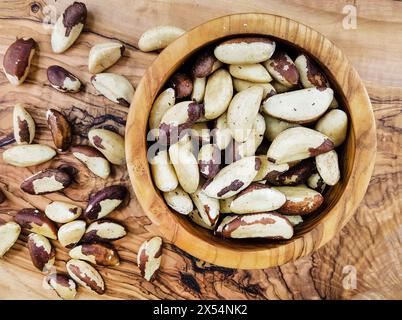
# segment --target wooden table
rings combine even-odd
[[[158,24],[172,24],[188,29],[212,18],[235,12],[268,12],[286,16],[307,24],[323,33],[345,52],[364,80],[372,102],[377,122],[378,147],[376,168],[366,195],[354,217],[336,238],[312,255],[276,268],[253,271],[226,269],[206,264],[193,258],[170,244],[165,245],[161,272],[154,283],[143,280],[135,263],[137,250],[142,241],[159,232],[145,215],[132,192],[129,205],[111,215],[128,227],[129,235],[116,243],[123,262],[116,268],[98,268],[106,280],[107,292],[101,297],[81,289],[78,299],[199,299],[301,299],[402,298],[402,217],[401,213],[402,169],[402,114],[401,110],[402,96],[402,1],[354,1],[358,12],[356,29],[344,29],[343,21],[352,1],[284,0],[225,1],[219,0],[178,1],[120,0],[86,1],[89,12],[87,27],[74,46],[64,54],[56,55],[51,52],[50,43],[51,28],[45,22],[53,22],[70,2],[65,0],[51,1],[4,0],[0,2],[0,61],[8,45],[17,37],[31,36],[38,42],[40,50],[34,59],[29,79],[20,87],[11,86],[0,72],[0,139],[10,133],[12,108],[16,102],[30,103],[29,110],[37,122],[38,132],[35,141],[52,145],[50,133],[45,124],[45,110],[50,107],[61,109],[75,126],[75,143],[86,143],[86,133],[91,126],[109,126],[123,133],[127,110],[100,97],[89,83],[90,75],[87,70],[88,50],[96,43],[111,40],[121,40],[127,47],[124,57],[109,70],[127,77],[136,86],[146,68],[152,63],[157,54],[141,53],[137,47],[138,38],[145,29]],[[7,221],[22,207],[33,206],[42,209],[52,200],[69,200],[85,206],[89,193],[104,186],[106,182],[96,178],[70,154],[58,155],[52,162],[33,168],[13,168],[0,160],[0,186],[9,199],[0,206],[0,219]],[[35,270],[30,260],[26,246],[27,237],[25,233],[0,263],[0,299],[42,299],[55,298],[54,293],[42,287],[43,275]],[[62,193],[39,197],[26,195],[19,188],[22,179],[36,171],[49,166],[56,167],[64,162],[80,169],[76,183]],[[60,64],[73,72],[87,85],[82,93],[69,95],[57,92],[50,87],[46,78],[46,68],[53,64]],[[128,176],[124,168],[117,168],[107,184],[122,183],[129,186]],[[67,251],[55,243],[57,250],[57,269],[62,271],[68,258]]]

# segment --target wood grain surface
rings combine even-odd
[[[9,44],[18,36],[31,36],[38,42],[40,50],[34,59],[29,79],[20,87],[12,87],[1,72],[0,77],[0,140],[10,133],[12,107],[17,101],[30,104],[29,110],[39,126],[36,141],[52,145],[50,133],[45,124],[45,110],[50,107],[60,109],[75,125],[75,142],[86,142],[85,132],[92,126],[106,126],[123,132],[127,110],[100,97],[89,83],[90,75],[87,70],[87,57],[91,45],[110,39],[117,39],[125,43],[128,49],[121,60],[109,70],[125,75],[135,86],[156,55],[137,51],[137,41],[142,32],[153,25],[167,23],[189,29],[209,19],[230,13],[258,11],[283,15],[305,23],[321,32],[343,50],[364,80],[372,102],[377,123],[378,150],[375,171],[365,198],[353,218],[332,241],[311,255],[280,267],[254,271],[242,271],[217,267],[198,261],[169,243],[165,245],[161,271],[153,284],[143,280],[135,263],[137,250],[142,241],[157,233],[157,229],[144,214],[132,191],[130,203],[111,216],[128,226],[129,235],[116,243],[123,262],[116,268],[98,268],[106,280],[107,291],[103,297],[81,289],[78,298],[145,299],[342,299],[361,298],[365,299],[402,298],[401,266],[402,262],[401,192],[402,188],[401,140],[402,124],[402,79],[401,38],[394,36],[402,32],[402,1],[355,1],[358,14],[356,29],[344,30],[342,23],[345,16],[341,10],[352,1],[278,1],[272,0],[234,1],[124,1],[120,0],[86,1],[90,13],[86,29],[73,47],[63,54],[55,55],[50,50],[50,28],[42,21],[53,21],[52,14],[60,14],[70,1],[40,1],[10,0],[0,2],[0,61]],[[70,154],[60,155],[51,162],[34,168],[17,169],[6,165],[0,159],[0,188],[5,191],[8,201],[0,205],[0,219],[9,221],[20,207],[33,206],[43,209],[50,200],[69,199],[83,206],[91,192],[103,186],[105,182],[97,179]],[[0,263],[0,299],[40,299],[55,298],[54,294],[42,287],[43,276],[35,270],[29,258],[25,234]],[[56,167],[63,163],[74,165],[80,170],[76,183],[64,192],[43,197],[28,196],[18,189],[21,179],[46,166]],[[74,73],[87,85],[82,93],[73,95],[56,92],[47,84],[46,69],[50,64],[60,64]],[[109,183],[123,183],[130,186],[125,168],[116,168]],[[63,270],[68,256],[66,250],[57,245],[57,269]],[[355,274],[357,280],[355,287],[352,279]]]

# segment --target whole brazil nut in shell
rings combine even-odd
[[[275,95],[267,99],[262,106],[262,111],[268,115],[289,122],[302,124],[313,122],[321,117],[328,109],[333,99],[333,90],[329,88],[308,88]]]
[[[337,152],[334,150],[316,156],[315,158],[317,170],[322,179],[328,186],[333,186],[339,182],[340,178],[340,172]]]
[[[188,193],[186,193],[179,185],[176,189],[168,192],[164,192],[163,195],[166,202],[170,208],[181,214],[186,215],[193,210],[193,203]]]
[[[61,16],[57,20],[52,33],[51,38],[51,44],[53,52],[57,53],[61,53],[68,49],[76,40],[82,31],[86,21],[87,15],[87,9],[84,3],[79,2],[75,2],[67,7]]]
[[[62,190],[70,185],[73,179],[65,172],[61,170],[57,169],[45,169],[29,177],[23,181],[20,187],[24,192],[34,195],[41,195]]]
[[[290,57],[284,52],[280,50],[275,50],[275,51],[271,58],[264,63],[264,65],[274,79],[281,84],[287,87],[293,87],[297,85],[299,81],[299,74],[297,69],[294,63]]]
[[[160,25],[147,30],[141,36],[138,43],[139,49],[144,52],[153,51],[166,48],[167,46],[178,38],[185,33],[185,30],[175,26],[167,25]]]
[[[70,250],[69,254],[71,258],[76,259],[87,261],[97,265],[108,266],[115,266],[119,265],[120,261],[117,251],[112,247],[108,245],[104,244],[90,243],[85,243],[80,245],[79,245]]]
[[[293,227],[287,218],[274,212],[264,212],[262,213],[258,213],[236,216],[229,216],[224,218],[216,230],[216,234],[225,238],[236,238],[240,239],[255,238],[282,239],[290,239],[293,235]]]
[[[131,84],[128,79],[121,75],[110,73],[99,73],[91,77],[91,82],[95,89],[102,95],[111,101],[119,104],[126,107],[129,107],[132,101],[135,92],[134,88]]]
[[[75,259],[72,259],[67,262],[66,267],[68,273],[73,280],[80,285],[98,294],[104,294],[105,290],[105,286],[104,281],[102,277],[97,270],[88,263],[87,262]]]
[[[46,162],[50,160],[56,156],[56,151],[50,147],[46,145],[36,144],[31,144],[27,145],[20,145],[14,146],[10,148],[3,152],[3,160],[7,163],[14,166],[19,167],[24,167],[35,166]]]
[[[82,239],[83,242],[108,242],[117,240],[122,238],[126,236],[127,232],[124,226],[115,222],[107,220],[101,220],[93,222],[89,225]]]
[[[163,245],[161,237],[154,237],[150,239],[143,242],[138,251],[137,256],[137,263],[140,270],[142,276],[148,281],[152,281],[155,277],[155,273],[159,270],[161,262],[162,254],[162,245]]]
[[[222,66],[222,62],[219,61],[215,56],[212,48],[207,48],[197,54],[191,72],[193,76],[193,77],[200,78],[208,77],[210,75],[215,71]]]
[[[233,213],[240,214],[255,213],[259,212],[272,211],[279,209],[286,201],[285,195],[278,191],[264,184],[254,183],[238,194],[236,196],[233,200],[230,205],[230,209]]]
[[[319,69],[317,65],[305,54],[301,54],[296,58],[295,63],[296,66],[300,75],[300,80],[304,88],[319,87],[327,87],[327,80],[325,76]]]
[[[53,141],[56,147],[60,151],[66,151],[70,147],[72,139],[72,132],[71,127],[69,123],[63,114],[58,111],[54,109],[49,109],[46,113],[47,123],[52,135]]]
[[[128,192],[126,187],[121,185],[112,185],[104,188],[98,191],[90,197],[87,208],[85,209],[84,214],[85,218],[91,221],[100,219],[104,217],[116,209],[123,201],[126,197]]]
[[[313,212],[319,208],[322,204],[324,200],[323,196],[319,193],[307,187],[303,186],[294,186],[292,187],[275,187],[273,188],[285,194],[286,198],[286,202],[278,211],[283,214],[292,215],[304,215],[309,214]]]
[[[15,222],[17,222],[22,228],[37,234],[39,234],[53,240],[57,239],[57,228],[55,224],[40,211],[36,209],[32,208],[25,208],[18,211],[14,218]]]
[[[86,222],[82,220],[76,220],[71,222],[64,224],[59,228],[57,236],[59,241],[62,246],[69,248],[74,247],[81,239],[85,233],[86,229]]]
[[[61,299],[66,300],[73,300],[75,297],[77,292],[76,289],[76,284],[71,278],[64,274],[60,273],[53,273],[46,277],[46,281],[50,288],[54,290]]]
[[[81,81],[74,75],[63,67],[57,65],[53,65],[47,68],[47,77],[49,82],[53,88],[61,92],[75,93],[79,92],[82,86]]]
[[[33,264],[36,268],[42,272],[49,271],[53,265],[55,261],[55,252],[49,240],[45,237],[39,234],[31,233],[28,238],[27,244],[31,259]]]
[[[271,57],[275,50],[276,45],[275,42],[267,38],[261,37],[247,37],[243,38],[236,38],[225,41],[220,44],[215,48],[214,53],[217,59],[224,63],[229,64],[250,64],[262,62],[267,60]]]
[[[13,114],[13,130],[15,139],[17,144],[31,144],[35,136],[36,126],[34,121],[32,117],[25,108],[24,104],[18,103],[14,105]]]
[[[163,192],[169,192],[175,190],[179,184],[177,176],[174,168],[172,164],[167,150],[161,150],[150,160],[151,171],[156,187]]]
[[[91,129],[88,133],[88,137],[90,144],[98,150],[105,156],[107,160],[113,164],[118,165],[125,165],[125,153],[124,138],[118,134],[112,131],[104,129]]]
[[[211,180],[205,183],[203,187],[205,194],[212,198],[221,199],[228,198],[237,194],[250,185],[260,168],[261,161],[258,157],[252,156],[250,157],[246,157],[234,162],[220,170],[216,176]]]
[[[186,98],[190,96],[193,90],[193,84],[192,80],[187,74],[183,73],[176,73],[171,77],[170,82],[170,87],[174,89],[176,98],[179,99]]]
[[[19,85],[23,83],[29,73],[31,61],[35,52],[36,42],[31,38],[20,38],[10,45],[4,55],[3,62],[3,69],[6,76],[10,83],[14,85]]]
[[[103,156],[103,154],[94,147],[83,145],[72,146],[71,150],[72,154],[79,160],[86,165],[89,170],[97,176],[103,179],[107,179],[109,177],[111,169],[110,168],[110,164],[108,160]]]
[[[82,212],[82,208],[76,205],[62,201],[54,201],[47,205],[45,209],[45,213],[48,218],[55,222],[60,223],[66,223],[70,222],[74,220],[80,216]]]
[[[102,43],[94,45],[91,49],[89,53],[88,64],[88,69],[90,73],[94,74],[99,73],[110,67],[116,63],[122,56],[125,50],[125,46],[123,44],[115,42],[105,42],[107,43]]]
[[[14,244],[17,240],[20,234],[21,230],[21,229],[20,225],[14,222],[11,221],[4,224],[0,224],[0,258],[2,258],[6,253]]]
[[[276,137],[270,146],[267,153],[268,160],[277,164],[281,164],[304,159],[318,155],[329,151],[334,148],[334,144],[328,137],[317,131],[303,127],[296,127],[285,130]]]
[[[201,187],[198,187],[196,191],[190,195],[195,205],[204,224],[211,227],[215,226],[219,218],[220,210],[220,204],[218,199],[210,197],[206,194]]]

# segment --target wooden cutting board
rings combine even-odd
[[[101,297],[80,288],[78,298],[84,299],[299,299],[402,298],[402,227],[401,202],[402,180],[402,114],[401,110],[402,98],[402,38],[395,36],[402,33],[402,2],[368,0],[356,4],[358,13],[356,29],[345,29],[343,23],[348,11],[348,1],[295,0],[291,1],[260,0],[228,1],[203,0],[195,1],[134,1],[112,0],[85,1],[89,11],[88,22],[85,30],[73,47],[63,54],[56,55],[51,52],[49,26],[71,1],[51,1],[4,0],[0,2],[0,58],[1,62],[8,46],[16,37],[31,36],[38,42],[39,48],[28,79],[21,87],[11,86],[0,72],[0,140],[12,131],[11,118],[13,105],[18,102],[26,103],[37,124],[36,142],[52,145],[50,133],[45,123],[45,110],[50,107],[60,109],[74,125],[74,143],[87,143],[86,134],[90,127],[109,127],[123,133],[128,109],[110,102],[97,94],[89,81],[91,76],[87,70],[88,51],[94,44],[111,40],[119,40],[127,46],[124,57],[109,71],[124,75],[136,86],[145,70],[155,58],[157,54],[140,52],[137,47],[138,38],[145,29],[158,24],[172,24],[188,29],[215,17],[236,12],[267,12],[286,16],[309,25],[321,32],[345,52],[364,80],[371,98],[377,122],[378,148],[376,166],[368,191],[357,213],[337,237],[325,246],[311,255],[280,267],[254,271],[227,269],[209,265],[190,256],[170,244],[165,244],[161,271],[153,283],[143,280],[136,265],[136,253],[142,241],[158,233],[157,227],[151,224],[139,205],[132,191],[130,204],[111,215],[126,225],[129,231],[129,236],[115,243],[123,262],[116,268],[98,268],[106,281],[107,292]],[[90,193],[103,187],[106,183],[92,174],[69,153],[57,155],[52,162],[29,168],[14,168],[7,165],[0,158],[0,186],[9,199],[0,206],[0,219],[9,221],[19,208],[34,206],[42,210],[52,200],[67,200],[85,206]],[[43,275],[32,266],[26,246],[27,237],[24,233],[15,245],[0,262],[0,299],[54,299],[56,294],[43,288]],[[79,171],[77,181],[62,193],[30,197],[19,189],[20,182],[32,173],[46,167],[56,167],[61,164],[74,165]],[[84,91],[78,94],[62,94],[51,88],[46,79],[46,68],[53,64],[59,64],[76,74],[86,85]],[[112,177],[106,184],[119,183],[131,186],[126,169],[115,167]],[[55,242],[57,250],[57,269],[63,272],[68,256],[67,251]],[[0,154],[9,147],[0,148]]]

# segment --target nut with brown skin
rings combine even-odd
[[[219,200],[211,197],[207,195],[204,191],[200,185],[195,192],[190,195],[193,201],[204,224],[211,227],[215,226],[219,218],[220,212],[220,205]]]
[[[4,224],[0,224],[0,258],[2,258],[6,253],[14,244],[17,240],[21,231],[21,229],[20,225],[12,221]]]
[[[84,213],[85,218],[92,221],[103,218],[117,208],[124,200],[128,193],[127,188],[121,185],[112,185],[104,188],[96,192],[89,200],[88,205]]]
[[[70,185],[73,179],[65,172],[61,170],[57,169],[45,169],[31,176],[24,180],[20,187],[24,192],[34,195],[41,195],[62,190]]]
[[[72,139],[71,127],[69,123],[65,117],[58,111],[54,109],[49,109],[46,114],[47,122],[49,128],[52,134],[53,140],[56,147],[59,151],[66,151],[70,147]]]
[[[46,162],[52,159],[56,155],[56,151],[50,147],[46,145],[36,144],[31,144],[29,145],[20,145],[14,146],[10,148],[3,152],[3,160],[7,163],[19,167],[24,167],[35,166]]]
[[[205,223],[198,210],[196,209],[195,209],[188,214],[189,219],[196,224],[204,228],[209,230],[213,230],[215,226],[215,225],[212,226]]]
[[[76,284],[71,278],[64,274],[58,273],[53,273],[46,277],[46,281],[50,288],[54,290],[61,299],[66,300],[71,300],[75,298],[77,292],[76,289]]]
[[[51,44],[53,52],[57,53],[61,53],[68,49],[75,41],[80,34],[85,24],[87,16],[87,9],[84,3],[78,2],[74,2],[73,4],[67,7],[63,13],[58,19],[54,27],[51,37]]]
[[[94,74],[99,73],[110,67],[118,61],[122,56],[125,50],[125,48],[123,44],[115,42],[108,42],[94,45],[89,52],[88,67],[89,72]]]
[[[74,75],[61,66],[53,65],[47,68],[47,77],[52,87],[59,91],[64,92],[75,93],[79,92],[82,86],[81,81]]]
[[[69,254],[71,258],[76,259],[87,261],[97,265],[108,266],[115,266],[119,265],[120,261],[117,251],[109,245],[93,243],[88,244],[84,243],[84,244],[77,246],[70,250]]]
[[[212,48],[207,48],[209,49],[204,50],[199,54],[197,56],[194,62],[194,64],[192,70],[191,70],[193,77],[199,78],[203,78],[207,77],[222,66],[222,62],[219,61],[215,56]]]
[[[77,220],[64,224],[59,228],[57,236],[59,241],[61,245],[67,248],[70,248],[75,246],[81,239],[85,233],[86,227],[86,222],[82,220]]]
[[[7,78],[11,84],[16,85],[22,84],[25,80],[29,72],[32,58],[35,52],[36,42],[31,38],[19,38],[14,43],[9,46],[4,56],[3,63],[3,69]]]
[[[120,239],[126,236],[127,233],[125,227],[117,223],[107,220],[100,220],[96,221],[89,225],[82,239],[83,242],[108,242]]]
[[[48,218],[58,223],[66,223],[70,222],[74,220],[80,216],[82,212],[82,208],[79,207],[73,204],[61,201],[54,201],[47,205],[45,209],[45,213]]]
[[[299,72],[291,58],[284,52],[280,50],[275,50],[275,51],[271,58],[264,63],[264,65],[275,80],[281,84],[287,87],[293,87],[297,85],[299,81]]]
[[[288,163],[280,164],[279,165],[271,162],[267,159],[266,155],[261,155],[257,156],[260,159],[261,163],[261,165],[259,170],[253,181],[272,180],[276,179],[276,177],[285,172],[289,170],[290,167]]]
[[[198,163],[200,170],[201,175],[203,175],[206,179],[210,179],[214,177],[218,173],[220,169],[221,159],[221,153],[218,147],[214,144],[204,144],[201,148],[198,154]]]
[[[135,92],[134,88],[128,80],[128,79],[123,76],[117,74],[109,73],[99,73],[91,77],[91,82],[94,87],[100,94],[104,96],[111,101],[119,104],[126,107],[129,107],[133,98]]]
[[[125,165],[125,153],[124,138],[118,134],[112,131],[104,129],[91,129],[88,134],[88,138],[91,145],[101,152],[106,158],[109,161],[113,164],[118,165]]]
[[[18,211],[14,218],[15,222],[17,222],[21,227],[30,231],[34,233],[42,235],[48,238],[53,240],[57,239],[57,228],[55,224],[40,211],[36,209],[32,208],[25,208]]]
[[[96,175],[103,179],[107,179],[110,174],[110,164],[107,159],[103,155],[103,154],[93,147],[89,146],[81,145],[73,146],[71,149],[72,154],[79,160],[86,165],[89,170]]]
[[[330,186],[337,184],[340,179],[340,173],[338,157],[337,153],[334,149],[330,151],[316,156],[315,158],[317,170],[320,175],[325,183]]]
[[[55,261],[55,252],[49,240],[43,236],[39,234],[31,233],[28,238],[28,242],[27,243],[32,262],[35,267],[42,272],[49,271],[53,265]]]
[[[267,177],[268,182],[274,185],[282,185],[293,186],[303,184],[306,180],[312,173],[314,166],[313,160],[310,158],[304,160],[292,167],[288,170],[278,175],[272,175]]]
[[[216,230],[216,234],[225,238],[235,238],[239,239],[256,238],[279,239],[290,239],[293,235],[293,226],[286,217],[274,212],[264,212],[262,213],[258,213],[236,216],[229,216],[224,218]]]
[[[186,215],[190,213],[193,209],[193,204],[191,199],[188,193],[186,193],[179,185],[176,189],[168,192],[164,192],[163,195],[165,200],[169,207],[170,207],[177,212],[181,214]]]
[[[154,137],[158,137],[158,128],[162,118],[166,111],[175,105],[175,92],[173,88],[168,88],[160,93],[158,97],[155,100],[151,109],[149,116],[149,127],[151,132]]]
[[[142,275],[147,281],[151,281],[155,279],[155,274],[160,267],[162,254],[162,245],[163,245],[161,237],[154,237],[144,242],[143,242],[138,251],[137,256],[137,263]]]
[[[297,57],[295,61],[295,65],[297,68],[300,75],[300,79],[302,84],[304,88],[319,87],[326,87],[328,83],[325,76],[314,62],[305,54],[302,54]]]
[[[171,77],[170,82],[170,86],[175,90],[175,94],[177,99],[185,98],[190,96],[193,90],[193,84],[191,78],[187,75],[183,73],[177,73]]]
[[[312,189],[322,194],[323,194],[324,191],[326,187],[326,184],[322,178],[319,174],[320,173],[313,173],[307,180],[307,186]]]
[[[104,280],[98,271],[88,263],[84,261],[74,259],[70,259],[66,265],[67,271],[71,278],[80,285],[86,288],[99,294],[104,294],[105,290]]]
[[[17,144],[28,144],[32,143],[35,135],[35,123],[31,115],[28,113],[23,104],[18,103],[14,106],[13,115],[13,129],[15,139]]]

